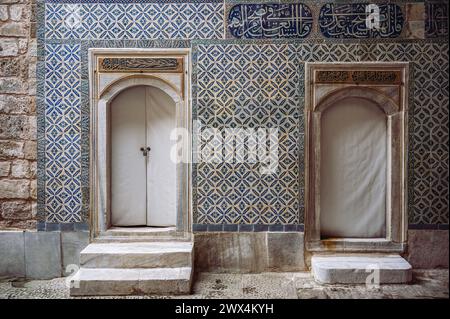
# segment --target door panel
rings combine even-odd
[[[116,97],[111,105],[111,203],[112,225],[117,226],[172,226],[176,224],[176,164],[170,160],[170,150],[173,143],[170,139],[170,134],[176,125],[176,107],[174,101],[165,93],[159,89],[151,87],[135,87],[126,90]],[[145,157],[140,149],[147,146],[152,148]]]
[[[133,226],[146,225],[146,160],[139,148],[146,145],[145,135],[146,127],[145,95],[146,91],[146,87],[134,87],[124,91],[115,98],[111,105],[111,203],[112,225],[119,226]]]
[[[153,87],[147,87],[147,144],[151,149],[148,156],[147,177],[147,225],[152,226],[171,226],[176,224],[176,164],[171,161],[170,156],[170,149],[174,143],[170,139],[170,133],[176,126],[176,106],[172,98],[161,90]]]

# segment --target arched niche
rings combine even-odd
[[[161,50],[145,49],[139,49],[135,51],[131,49],[92,49],[89,56],[91,107],[91,145],[90,150],[91,208],[92,238],[99,236],[111,226],[111,201],[110,194],[111,184],[110,165],[111,161],[110,154],[110,106],[113,100],[121,93],[131,88],[143,86],[156,88],[166,94],[173,100],[176,110],[176,127],[190,130],[190,111],[189,96],[190,92],[188,78],[184,75],[189,73],[189,51],[168,49]],[[191,218],[190,199],[191,194],[190,167],[189,162],[181,161],[176,168],[177,209],[176,236],[189,236],[191,227],[190,222]],[[182,64],[177,72],[160,69],[155,70],[149,69],[131,69],[108,71],[102,70],[99,62],[103,59],[112,57],[118,59],[150,59],[171,58],[181,60]],[[190,145],[187,141],[183,141],[183,154],[190,154]]]
[[[407,63],[308,63],[306,69],[305,125],[305,224],[306,248],[310,251],[327,251],[402,252],[405,246],[407,221],[406,212],[406,153],[407,89],[408,67]],[[353,223],[353,233],[347,223]],[[371,210],[378,214],[364,214]],[[337,212],[331,212],[333,205]]]

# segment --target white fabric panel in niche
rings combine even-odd
[[[321,116],[321,143],[320,180],[320,210],[321,238],[380,238],[385,237],[386,213],[387,154],[387,118],[384,112],[375,104],[368,100],[360,98],[348,98],[338,102],[324,111]]]

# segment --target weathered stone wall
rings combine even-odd
[[[26,229],[35,228],[36,194],[36,113],[35,109],[36,45],[35,0],[0,0],[0,229],[13,228]]]

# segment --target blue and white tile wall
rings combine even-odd
[[[223,32],[223,4],[219,2],[178,3],[162,2],[150,3],[143,1],[117,1],[118,3],[111,1],[86,1],[87,3],[76,4],[54,3],[47,4],[45,17],[46,21],[46,39],[174,39],[213,39],[222,38]]]
[[[82,204],[81,185],[81,73],[80,45],[54,44],[45,44],[46,54],[45,65],[46,69],[45,80],[45,121],[45,173],[46,177],[45,184],[46,194],[45,198],[46,220],[51,223],[62,223],[81,222],[81,208]]]
[[[302,230],[304,200],[303,123],[304,61],[411,61],[414,73],[411,95],[409,139],[409,222],[426,227],[448,227],[448,1],[398,1],[394,4],[384,1],[374,1],[390,12],[390,29],[383,33],[368,32],[360,22],[364,1],[332,4],[328,1],[276,2],[271,1],[161,0],[106,0],[74,1],[38,0],[38,79],[38,158],[38,214],[41,220],[39,229],[74,229],[87,226],[89,211],[89,122],[87,51],[89,47],[191,47],[193,51],[193,116],[208,125],[223,127],[241,125],[251,127],[276,127],[280,128],[279,171],[274,175],[259,175],[257,164],[232,163],[214,164],[210,163],[196,164],[194,171],[194,224],[196,230]],[[414,40],[407,31],[418,25],[422,30],[412,30],[423,40]],[[414,11],[419,23],[409,24],[409,13]],[[334,20],[345,21],[338,31]],[[351,11],[352,15],[338,16],[342,10]],[[355,23],[359,25],[358,32],[349,32]],[[333,15],[325,14],[332,9]]]
[[[198,121],[209,127],[220,128],[239,127],[256,129],[279,128],[279,164],[276,174],[260,174],[260,164],[240,163],[197,163],[196,194],[194,218],[198,224],[284,224],[297,225],[302,223],[303,195],[300,174],[299,156],[302,150],[303,132],[299,131],[303,114],[300,106],[302,69],[298,53],[299,47],[293,44],[247,44],[239,45],[231,44],[197,45],[194,64],[197,79],[194,103]]]

